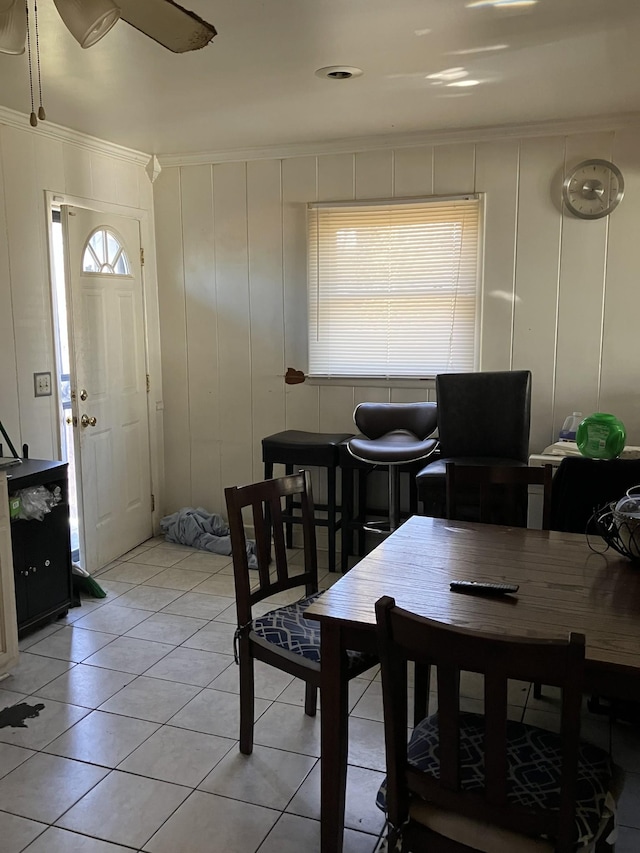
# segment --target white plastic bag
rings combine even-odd
[[[15,497],[20,497],[20,511],[17,518],[25,520],[35,520],[42,521],[45,515],[49,513],[62,499],[60,486],[56,486],[50,491],[44,484],[23,489],[16,492]]]

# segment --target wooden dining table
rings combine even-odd
[[[513,636],[566,638],[572,630],[586,636],[585,690],[609,697],[640,700],[640,567],[612,550],[605,551],[605,543],[595,536],[589,545],[586,535],[458,522],[413,516],[332,586],[306,611],[306,616],[320,621],[322,657],[321,684],[321,853],[342,853],[348,745],[348,681],[340,676],[347,665],[346,649],[376,651],[374,603],[383,595],[393,596],[399,606],[449,625]],[[451,580],[512,582],[520,585],[517,595],[491,598],[450,591]]]

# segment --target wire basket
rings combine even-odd
[[[594,531],[611,547],[632,561],[640,562],[640,519],[617,511],[616,506],[618,502],[614,501],[594,515]]]

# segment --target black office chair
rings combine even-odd
[[[459,496],[470,488],[476,489],[473,497],[477,518],[482,523],[498,523],[524,527],[520,503],[526,510],[528,501],[527,486],[542,486],[543,491],[542,516],[542,530],[550,530],[550,524],[553,469],[550,464],[540,467],[524,467],[477,465],[464,465],[448,462],[446,466],[446,517],[451,520],[458,519],[467,520],[461,513],[459,507]]]
[[[436,378],[436,388],[438,419],[439,456],[417,474],[418,496],[422,502],[425,514],[443,517],[445,513],[446,464],[450,462],[467,465],[479,465],[524,467],[528,464],[531,402],[531,373],[527,371],[497,371],[454,374],[439,374]]]
[[[437,407],[435,403],[426,402],[414,403],[376,403],[366,402],[357,406],[354,412],[354,421],[361,434],[348,440],[347,447],[350,454],[359,461],[388,468],[389,516],[388,523],[367,523],[366,528],[376,531],[385,530],[392,532],[400,525],[399,477],[400,467],[426,459],[436,450],[438,440],[430,437],[434,432],[437,424]]]

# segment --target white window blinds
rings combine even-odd
[[[472,371],[476,366],[477,311],[479,283],[480,203],[477,196],[443,200],[308,205],[308,272],[309,376],[402,378],[432,376],[442,372]]]

